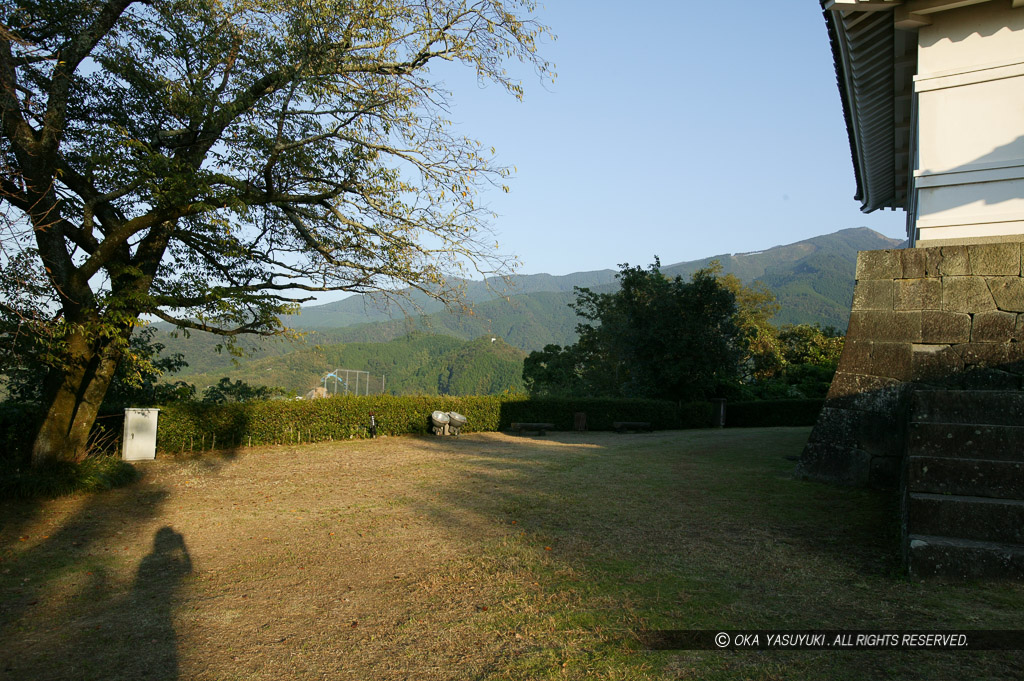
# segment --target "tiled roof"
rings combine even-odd
[[[914,68],[897,68],[896,60],[916,59],[915,40],[895,28],[890,11],[837,11],[825,10],[826,23],[831,41],[837,76],[851,146],[857,185],[856,199],[862,203],[862,210],[868,212],[883,208],[905,208],[909,161],[910,109],[909,91]]]

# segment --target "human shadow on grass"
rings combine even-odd
[[[123,624],[122,639],[126,642],[118,658],[126,653],[135,659],[122,661],[128,666],[135,666],[139,673],[137,678],[173,680],[179,676],[177,635],[174,626],[174,610],[183,579],[192,572],[192,563],[183,535],[166,526],[159,529],[154,536],[152,551],[140,562],[131,592],[125,599],[126,617]],[[145,651],[145,655],[137,655],[137,651]]]
[[[23,502],[0,509],[4,522],[4,543],[32,542],[31,548],[20,551],[5,545],[0,583],[0,678],[67,679],[173,679],[178,677],[177,646],[172,614],[184,578],[193,570],[183,536],[166,526],[155,532],[151,551],[140,562],[130,589],[117,581],[124,569],[118,565],[118,553],[128,549],[122,545],[157,516],[166,498],[166,492],[136,487],[92,495],[55,530],[45,530],[41,520],[44,502]],[[45,531],[50,533],[41,537],[16,533],[27,532],[37,535]]]

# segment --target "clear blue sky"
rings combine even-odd
[[[758,250],[852,227],[866,226],[891,237],[905,239],[905,213],[889,211],[862,214],[854,197],[855,180],[826,30],[817,0],[791,0],[739,10],[744,3],[696,3],[665,0],[631,4],[598,0],[550,0],[537,15],[559,38],[541,47],[543,55],[558,66],[556,83],[541,83],[531,72],[524,73],[525,101],[520,103],[493,85],[481,89],[470,72],[444,77],[454,94],[454,117],[462,132],[498,149],[500,162],[518,167],[509,194],[491,191],[485,201],[500,217],[493,223],[503,250],[521,256],[521,272],[558,274],[615,267],[622,262],[644,266],[656,255],[666,264],[726,253]]]

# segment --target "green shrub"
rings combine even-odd
[[[770,400],[730,403],[726,405],[726,427],[767,427],[790,426],[809,426],[814,425],[824,403],[824,399],[791,399],[787,400]]]
[[[404,396],[373,396],[339,396],[307,401],[283,400],[216,405],[178,403],[162,408],[158,422],[158,448],[168,452],[182,452],[265,444],[287,444],[367,437],[371,413],[375,414],[378,435],[425,434],[429,432],[429,415],[433,410],[456,411],[469,419],[465,432],[493,431],[498,429],[502,398],[491,396],[472,397]]]
[[[56,497],[81,491],[96,492],[126,485],[138,479],[138,473],[134,467],[114,456],[106,455],[89,456],[80,463],[55,461],[36,467],[10,468],[0,472],[0,498]]]
[[[42,417],[42,410],[38,405],[31,403],[3,402],[0,406],[0,474],[29,465],[32,441]]]
[[[649,421],[655,429],[673,429],[711,426],[711,404],[701,403],[679,406],[671,402],[655,400],[596,398],[529,398],[518,395],[461,397],[445,396],[340,396],[308,401],[270,401],[217,405],[177,403],[162,408],[158,423],[158,447],[161,451],[179,453],[265,444],[290,444],[367,437],[371,412],[376,416],[378,435],[425,434],[430,432],[429,416],[434,410],[459,412],[469,419],[464,432],[482,432],[506,429],[514,422],[552,422],[557,430],[572,430],[576,411],[587,413],[587,430],[610,430],[614,421]]]

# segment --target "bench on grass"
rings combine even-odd
[[[514,422],[510,424],[510,431],[521,434],[524,431],[531,431],[536,432],[541,435],[545,435],[546,431],[554,429],[554,424],[552,423],[524,422]]]
[[[643,431],[654,432],[650,422],[629,422],[621,421],[619,422],[613,422],[613,429],[618,433],[622,433],[626,431]]]

